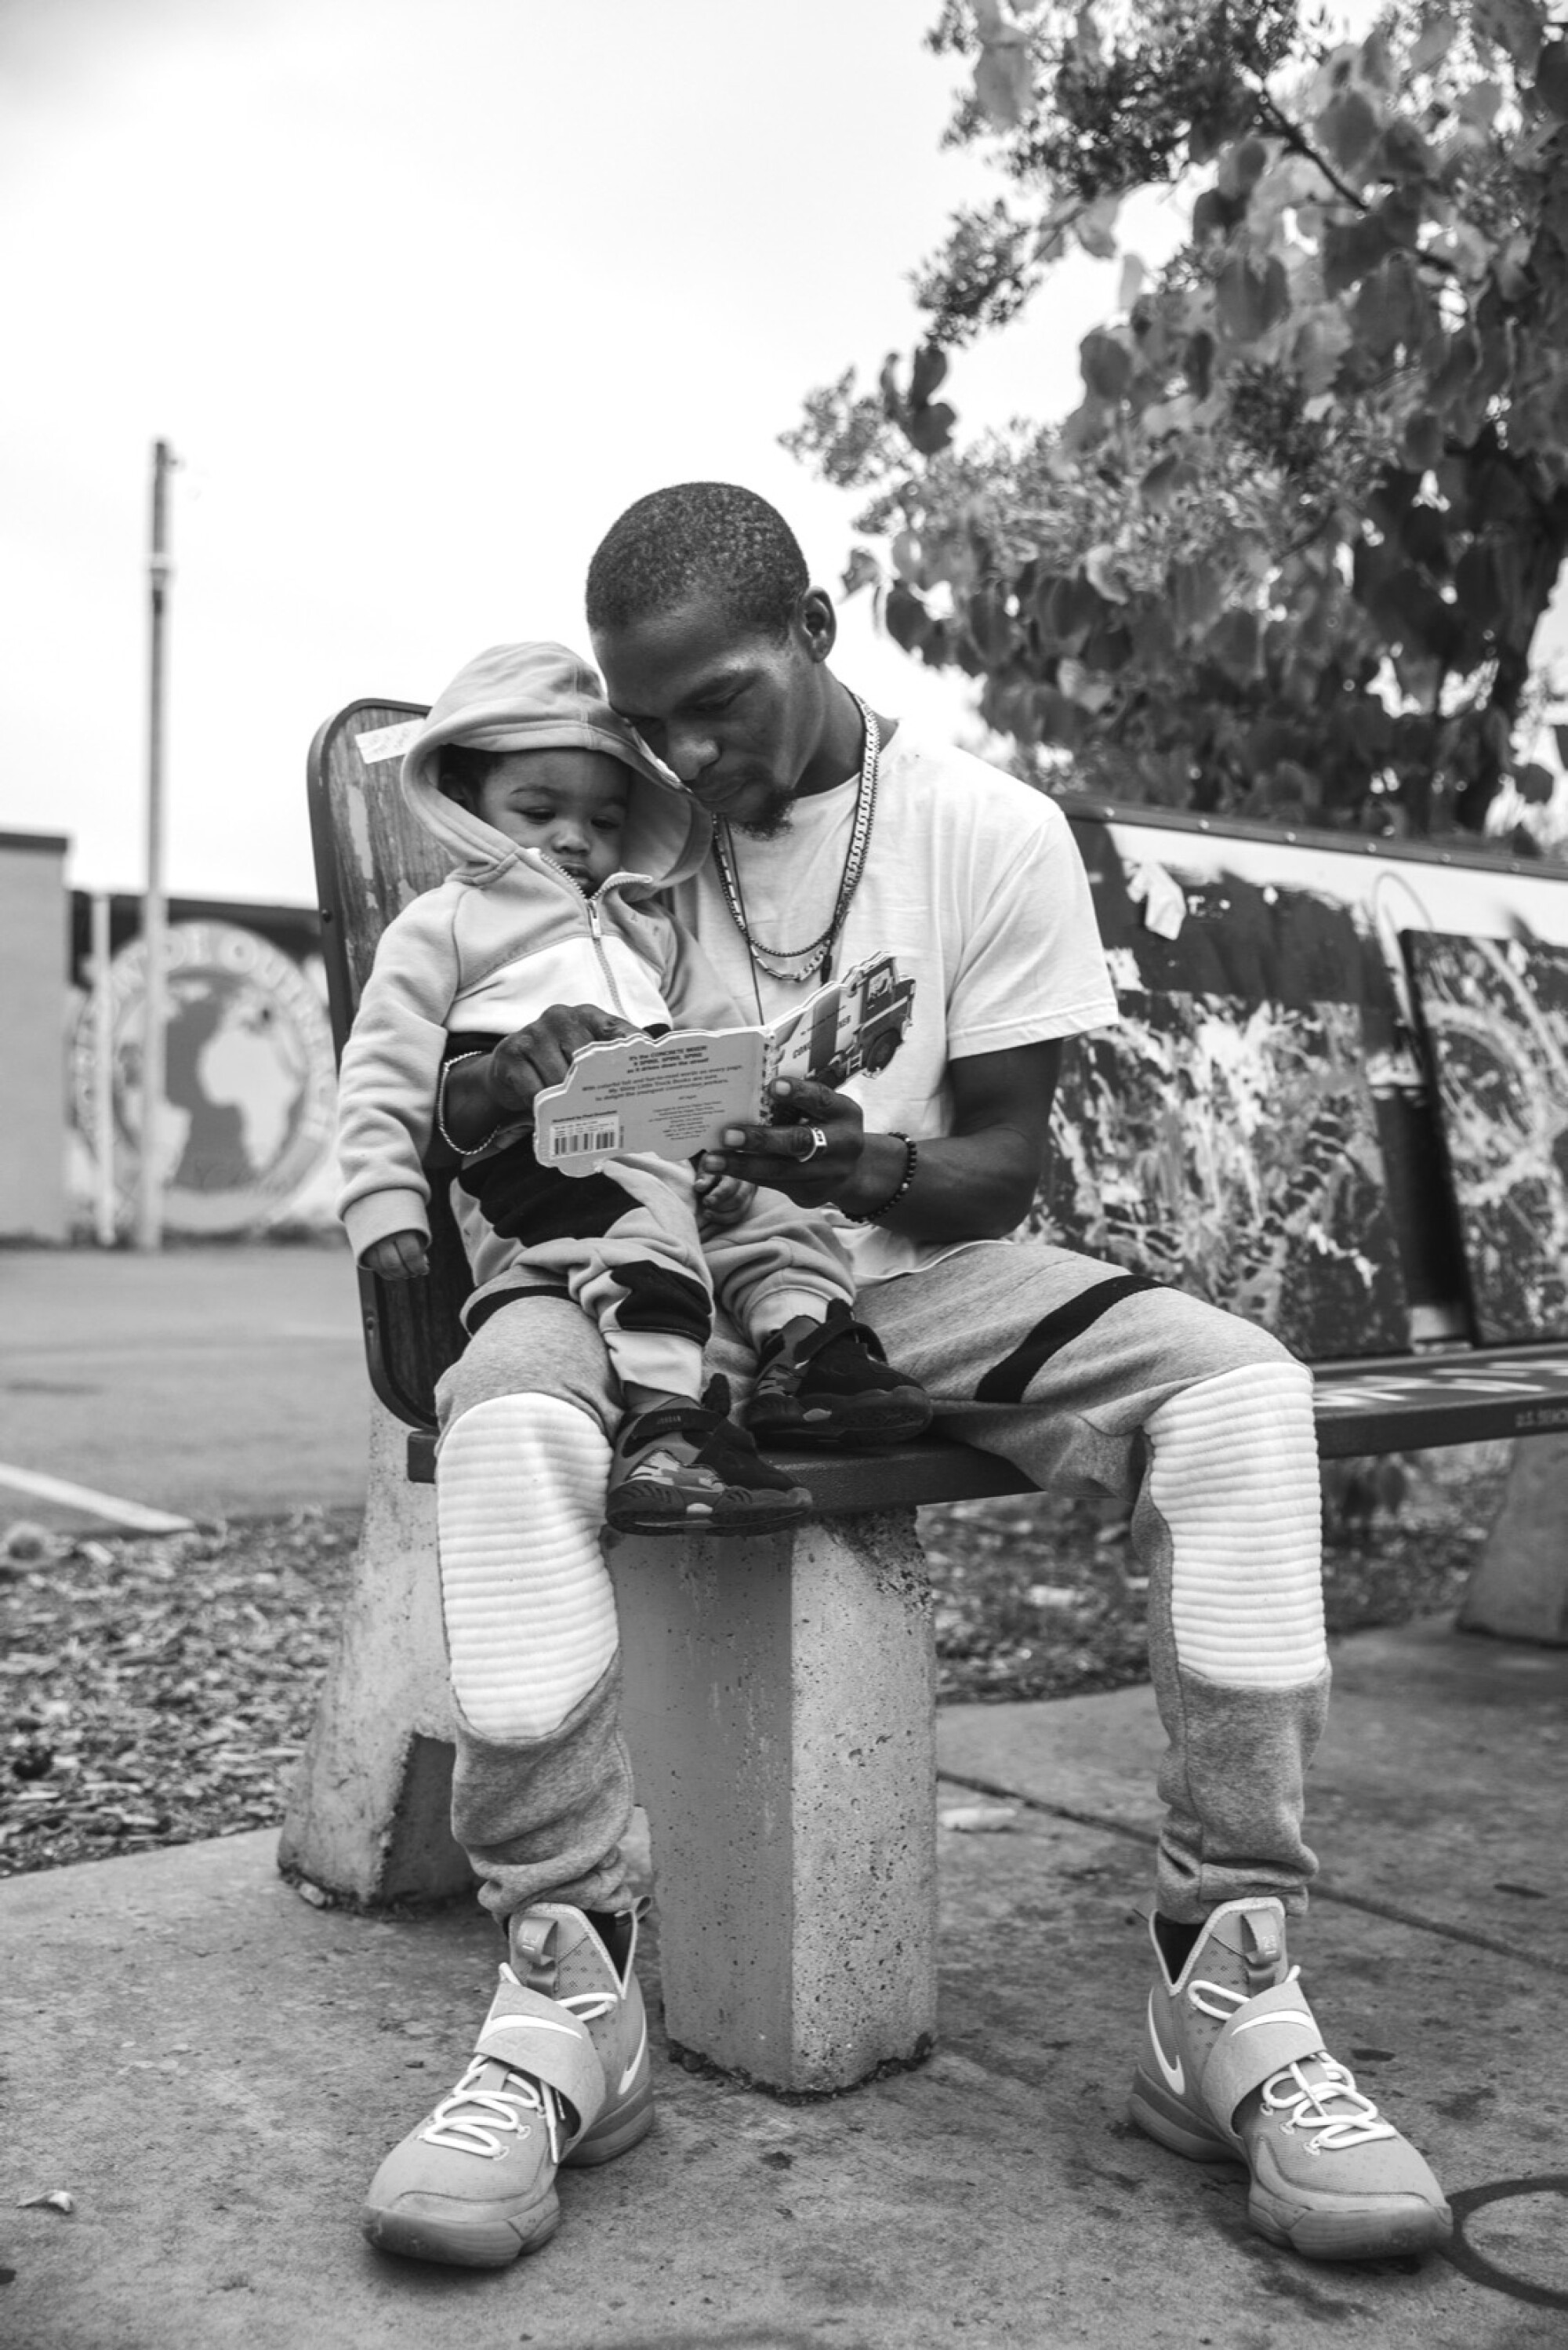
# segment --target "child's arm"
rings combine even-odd
[[[423,1270],[428,1230],[429,1181],[423,1168],[445,1035],[443,1025],[457,982],[449,910],[435,903],[440,892],[414,902],[383,933],[342,1060],[339,1076],[337,1150],[342,1183],[337,1206],[357,1260],[387,1279],[409,1278]]]

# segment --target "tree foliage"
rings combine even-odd
[[[870,493],[860,525],[884,545],[856,549],[846,585],[876,588],[891,634],[930,663],[955,663],[982,681],[981,713],[1034,764],[1069,764],[1075,780],[1120,797],[1382,832],[1482,828],[1505,786],[1542,802],[1553,777],[1527,754],[1548,700],[1530,651],[1568,546],[1568,25],[1540,0],[1399,0],[1362,39],[1337,40],[1289,0],[1103,0],[1011,11],[999,0],[947,0],[929,41],[973,68],[948,138],[985,145],[1003,184],[992,206],[962,213],[916,284],[927,336],[909,366],[889,359],[875,391],[858,390],[854,371],[813,396],[786,443],[833,481]],[[1116,255],[1118,211],[1132,192],[1168,182],[1191,197],[1185,243],[1158,274],[1124,260],[1118,313],[1081,344],[1082,402],[1064,420],[960,443],[945,389],[952,355],[1021,311],[1069,246]]]

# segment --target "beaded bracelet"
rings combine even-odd
[[[501,1131],[504,1121],[499,1121],[481,1141],[465,1145],[459,1142],[450,1134],[445,1122],[446,1087],[452,1070],[469,1062],[487,1057],[483,1051],[454,1056],[443,1064],[438,1084],[434,1121],[436,1131],[441,1141],[461,1159],[469,1158],[488,1148]]]
[[[881,1222],[910,1190],[915,1178],[919,1156],[916,1140],[896,1130],[890,1137],[902,1142],[905,1146],[906,1159],[901,1179],[888,1198],[878,1206],[858,1215],[846,1215],[846,1220],[854,1224],[869,1225]]]

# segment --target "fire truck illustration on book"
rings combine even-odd
[[[877,1075],[888,1066],[898,1049],[912,1017],[915,982],[900,977],[891,956],[883,955],[857,967],[838,988],[826,987],[802,1013],[811,1016],[808,1039],[796,1033],[781,1050],[780,1064],[783,1074],[802,1076],[836,1089],[856,1074]],[[803,1041],[806,1045],[803,1067],[799,1059]]]

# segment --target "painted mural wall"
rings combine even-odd
[[[152,1130],[163,1186],[165,1228],[173,1234],[220,1236],[275,1228],[331,1228],[335,1069],[315,913],[307,910],[225,901],[173,899],[164,949],[168,1024],[164,1094]],[[142,1146],[141,1061],[147,964],[137,899],[123,896],[110,901],[109,1061],[112,1165],[119,1222],[130,1224]],[[72,899],[73,1009],[67,1051],[67,1090],[71,1121],[67,1179],[73,1223],[90,1230],[97,1194],[97,1093],[100,1057],[99,1024],[91,990],[90,900],[79,891]]]

